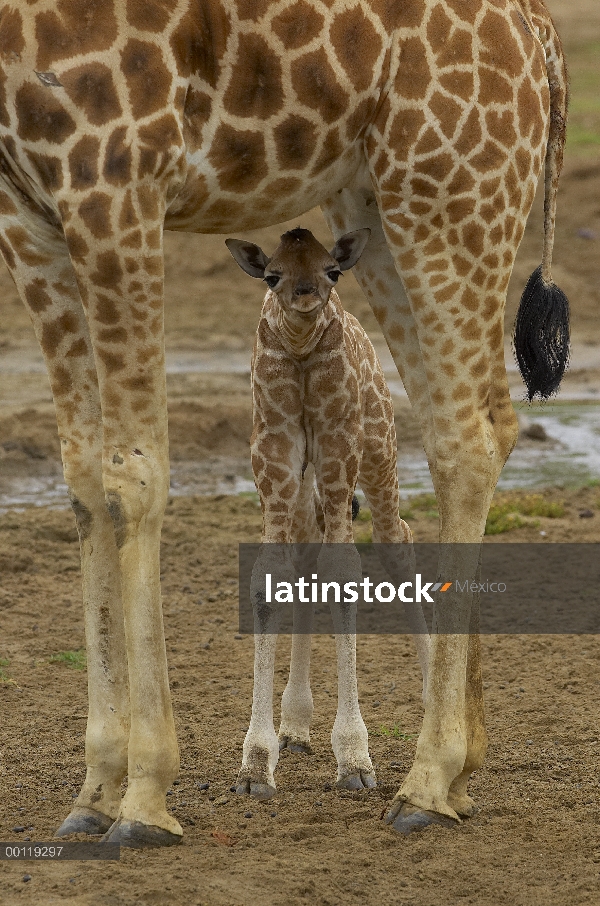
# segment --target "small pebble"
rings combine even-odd
[[[376,708],[380,707],[380,703],[379,701],[375,701],[372,703],[372,707],[375,708]]]
[[[25,831],[25,827],[20,825],[19,825],[12,827],[12,831],[15,833],[22,833]]]
[[[276,812],[272,812],[269,816],[273,818],[277,816],[277,813]]]
[[[235,785],[233,785],[229,788],[230,792],[235,793],[237,788]]]
[[[315,804],[315,806],[320,807],[323,805],[322,801],[316,801]]]
[[[242,640],[244,636],[238,633],[234,635],[234,639],[237,640]]]
[[[599,234],[591,228],[583,228],[579,228],[577,232],[578,237],[583,239],[592,241],[600,238],[600,234]]]
[[[591,509],[586,509],[584,510],[579,512],[579,517],[582,518],[593,518],[595,514],[594,513]]]
[[[244,817],[247,818],[251,818],[253,817],[253,813],[249,811],[248,811],[244,813]]]
[[[28,874],[25,874],[23,877],[23,882],[29,882],[32,878],[32,876]]]
[[[197,783],[197,785],[198,789],[203,791],[209,789],[209,785],[208,781],[203,783]]]
[[[177,786],[180,785],[181,782],[180,779],[175,779],[173,782],[173,786]]]

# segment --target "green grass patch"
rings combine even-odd
[[[372,518],[372,514],[370,509],[366,507],[361,507],[357,516],[354,523],[366,523],[370,522]]]
[[[85,670],[87,665],[86,653],[85,649],[78,649],[80,650],[75,650],[60,652],[55,654],[50,657],[50,662],[63,664],[73,669],[80,670]]]
[[[485,531],[485,535],[496,535],[508,532],[531,525],[531,523],[525,521],[511,508],[504,506],[493,506],[490,509],[486,522]]]
[[[6,669],[10,664],[10,660],[7,658],[0,658],[0,683],[16,685],[15,681],[12,679]]]
[[[256,504],[260,504],[260,500],[259,497],[258,492],[254,491],[240,491],[237,496],[241,498],[250,500],[256,503]]]
[[[492,504],[487,518],[485,531],[485,535],[496,535],[522,528],[539,528],[539,521],[530,517],[559,518],[565,515],[564,504],[548,500],[539,494],[530,494]]]
[[[404,741],[408,741],[414,739],[416,734],[407,734],[403,732],[397,724],[392,727],[381,725],[378,729],[370,730],[368,735],[393,739],[399,739]]]

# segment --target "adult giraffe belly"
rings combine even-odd
[[[269,154],[259,136],[246,130],[235,133],[224,128],[217,152],[187,154],[187,178],[182,188],[167,210],[165,228],[169,230],[205,233],[225,233],[250,230],[296,218],[317,205],[334,192],[344,187],[355,173],[364,155],[362,139],[345,147],[337,140],[324,140],[321,160],[317,160],[308,172],[281,168]]]

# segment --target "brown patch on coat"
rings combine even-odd
[[[46,290],[47,284],[46,280],[42,278],[35,278],[32,282],[25,287],[24,292],[25,302],[33,312],[38,313],[43,311],[52,304],[52,300],[49,294]]]
[[[225,52],[231,29],[229,16],[219,2],[206,3],[202,0],[190,0],[188,10],[170,38],[170,43],[180,75],[185,78],[193,76],[215,88],[221,71],[221,60]]]
[[[431,81],[431,74],[427,58],[426,50],[420,38],[416,37],[410,37],[403,41],[400,48],[400,60],[394,83],[394,90],[403,98],[413,100],[420,100],[424,99]]]
[[[123,275],[123,271],[120,262],[119,257],[114,249],[98,254],[96,261],[96,270],[90,274],[90,279],[95,285],[114,290],[118,289]]]
[[[292,85],[300,103],[311,109],[317,110],[328,125],[340,118],[347,109],[348,97],[347,92],[338,84],[335,72],[328,60],[324,47],[306,54],[291,63],[291,75]]]
[[[12,61],[16,60],[23,51],[25,47],[25,42],[23,32],[23,22],[22,17],[18,9],[12,9],[5,7],[0,14],[0,54],[5,60]]]
[[[81,218],[94,237],[98,239],[107,238],[112,235],[112,227],[110,218],[111,202],[112,200],[110,196],[102,192],[92,192],[80,205],[78,211]]]
[[[285,120],[276,127],[273,131],[278,162],[283,169],[303,169],[310,160],[314,152],[317,140],[317,129],[312,122],[297,114],[290,114]]]
[[[62,162],[60,158],[27,150],[26,153],[40,179],[43,186],[50,192],[54,192],[62,188],[63,180]]]
[[[120,126],[113,131],[107,143],[103,168],[103,175],[107,182],[113,185],[120,186],[127,184],[131,178],[132,153],[129,144],[125,143],[128,127]]]
[[[100,143],[97,137],[90,135],[81,138],[72,149],[68,158],[71,182],[71,188],[78,190],[86,190],[96,185],[99,176],[98,169],[98,161],[100,150]]]
[[[117,37],[117,24],[112,0],[86,0],[85,15],[82,15],[82,7],[81,0],[58,0],[55,5],[56,9],[38,13],[35,22],[35,30],[38,47],[35,70],[43,72],[51,69],[53,63],[81,54],[92,52],[96,54],[109,49]]]
[[[163,32],[169,21],[171,14],[177,7],[177,0],[127,0],[126,12],[127,22],[139,30],[159,33]]]
[[[255,119],[264,120],[276,114],[284,104],[281,61],[261,36],[254,34],[245,35],[241,34],[239,38],[237,61],[233,67],[230,81],[223,100],[224,106],[227,112],[242,118],[251,117]]]
[[[223,124],[217,129],[208,158],[216,171],[219,184],[225,190],[235,192],[246,192],[256,187],[267,174],[268,170],[266,161],[264,136],[261,132],[246,130],[237,130],[227,124]]]
[[[381,38],[369,20],[358,5],[337,15],[330,28],[330,38],[337,58],[356,91],[364,91],[369,87],[373,79],[375,64],[381,52],[382,44]]]
[[[172,82],[172,78],[165,64],[160,48],[155,44],[131,38],[121,52],[121,69],[126,79],[132,114],[136,120],[158,111],[166,105]]]
[[[310,42],[321,32],[324,22],[324,17],[318,10],[304,0],[299,0],[280,13],[272,20],[272,28],[282,42],[286,49],[296,49]]]
[[[122,115],[122,110],[114,83],[111,71],[108,66],[99,62],[94,62],[72,69],[61,75],[61,82],[71,100],[84,112],[89,122],[95,125],[103,125]]]
[[[17,89],[15,100],[15,111],[17,118],[17,133],[21,139],[34,142],[44,140],[51,144],[63,144],[66,139],[76,131],[76,123],[62,105],[51,89],[38,83],[26,82]]]

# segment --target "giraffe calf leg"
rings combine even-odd
[[[237,794],[249,794],[258,799],[268,799],[275,795],[276,789],[274,772],[278,762],[280,745],[274,728],[273,711],[273,690],[275,654],[280,621],[281,607],[277,602],[267,602],[265,592],[265,577],[267,573],[282,579],[288,574],[288,560],[282,546],[264,544],[253,568],[250,591],[254,616],[255,644],[253,698],[250,724],[244,741],[242,763],[236,783]],[[294,579],[291,573],[287,578]]]
[[[337,775],[336,786],[340,789],[355,790],[375,788],[376,778],[368,747],[368,732],[360,711],[358,696],[356,668],[356,604],[333,599],[330,604],[336,643],[338,678],[338,707],[331,735],[332,746],[337,762]],[[324,544],[318,559],[318,575],[322,582],[336,582],[342,588],[349,582],[360,582],[362,575],[360,558],[354,544]]]

